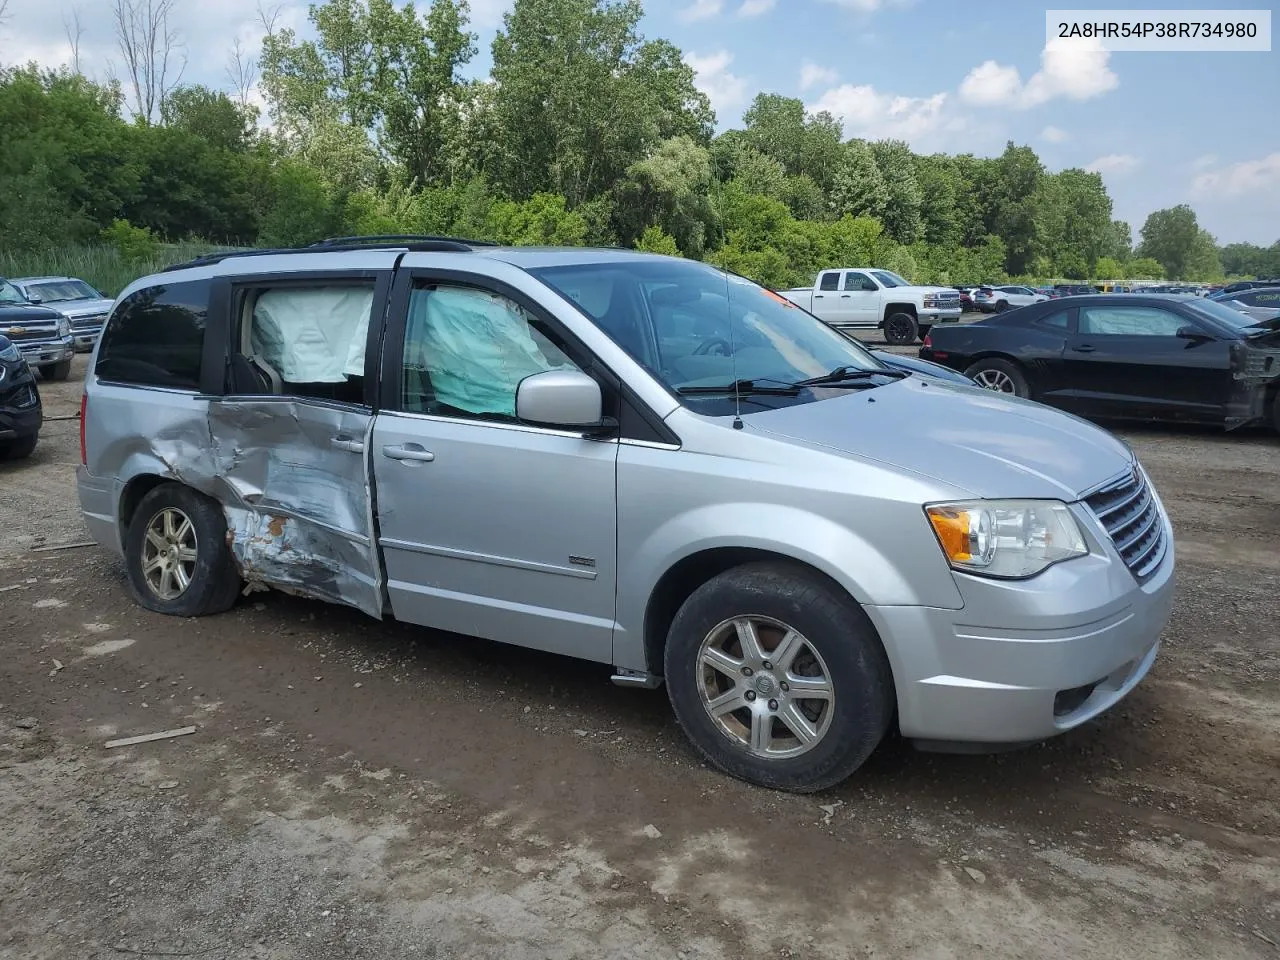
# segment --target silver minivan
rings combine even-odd
[[[123,290],[93,355],[84,395],[79,497],[92,536],[123,557],[134,596],[147,609],[182,617],[224,612],[248,589],[266,587],[355,607],[368,614],[608,664],[618,684],[666,688],[680,723],[697,749],[718,768],[755,783],[795,791],[819,790],[851,775],[892,728],[927,749],[1033,742],[1081,725],[1119,702],[1150,670],[1172,607],[1174,534],[1155,488],[1130,449],[1102,429],[1048,407],[894,368],[778,295],[708,264],[618,250],[506,248],[435,238],[347,238],[300,250],[212,256],[140,280]]]

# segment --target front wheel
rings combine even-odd
[[[128,576],[135,599],[148,610],[179,617],[203,616],[222,612],[233,606],[241,588],[241,580],[227,544],[227,526],[221,510],[214,501],[178,483],[164,483],[147,493],[138,506],[125,536],[125,557]]]
[[[995,305],[995,313],[1002,313],[1010,309],[1010,303],[1006,300],[999,300]]]
[[[883,328],[885,340],[891,345],[910,345],[916,341],[918,329],[916,319],[909,313],[901,312],[890,315],[884,322]]]
[[[43,365],[38,368],[41,375],[46,381],[64,381],[68,379],[71,369],[71,360],[66,360],[58,363]]]
[[[988,358],[977,362],[966,369],[965,374],[977,382],[979,386],[993,391],[1026,399],[1030,398],[1030,386],[1024,373],[1012,362],[996,358]]]
[[[890,668],[876,632],[860,606],[827,580],[801,567],[783,563],[755,563],[729,570],[699,587],[682,606],[671,627],[665,652],[665,679],[677,719],[696,749],[719,770],[754,784],[799,793],[815,792],[845,780],[867,759],[886,733],[893,712],[894,690]]]

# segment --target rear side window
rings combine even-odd
[[[821,275],[820,280],[820,289],[824,291],[834,291],[839,289],[840,276],[840,272],[826,272]]]
[[[104,380],[133,384],[194,390],[198,388],[211,285],[208,279],[156,285],[138,291],[125,298],[113,313],[103,333],[95,373]]]

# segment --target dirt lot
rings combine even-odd
[[[1280,958],[1280,491],[1280,441],[1270,436],[1126,429],[1175,516],[1181,561],[1178,608],[1154,673],[1113,716],[1043,746],[997,756],[928,756],[891,740],[851,782],[816,798],[778,795],[731,781],[699,764],[677,729],[662,694],[612,688],[603,669],[497,645],[371,621],[353,612],[273,594],[256,595],[222,618],[183,622],[146,614],[128,600],[120,564],[97,549],[33,550],[83,539],[73,490],[77,421],[51,420],[33,461],[0,470],[0,957],[400,958],[1088,957]],[[45,385],[46,417],[75,417],[79,383]],[[105,740],[193,724],[198,732],[179,739],[108,750]]]

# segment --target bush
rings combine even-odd
[[[133,266],[140,265],[156,258],[161,246],[160,242],[149,229],[134,226],[126,220],[115,219],[110,226],[100,233],[103,241],[118,252],[124,263]]]
[[[640,251],[674,256],[678,256],[680,252],[675,239],[664,231],[658,226],[654,225],[647,228],[636,243],[635,248]]]

